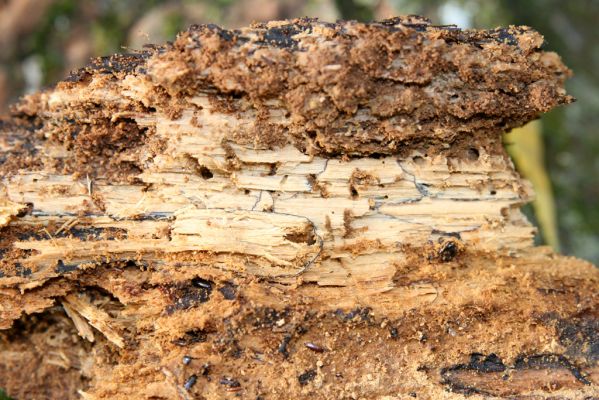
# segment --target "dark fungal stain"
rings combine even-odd
[[[235,300],[236,296],[237,286],[229,282],[226,282],[223,286],[218,289],[218,290],[223,296],[226,300]]]
[[[304,386],[306,385],[315,378],[317,374],[316,370],[312,369],[310,369],[298,376],[298,380],[300,384],[300,385]]]
[[[282,48],[297,48],[297,41],[290,37],[300,32],[297,28],[291,25],[286,25],[288,26],[276,27],[271,28],[264,33],[263,40],[270,45]]]
[[[181,337],[173,341],[173,344],[180,346],[187,346],[191,344],[206,342],[207,338],[207,333],[200,329],[192,330],[188,331]]]
[[[568,348],[567,353],[575,356],[582,355],[590,362],[595,362],[599,360],[599,319],[595,318],[590,315],[583,315],[568,321],[563,319],[558,322],[557,326],[559,333],[559,341]]]
[[[128,233],[126,229],[110,227],[111,228],[87,227],[73,227],[60,233],[55,237],[67,237],[71,236],[83,240],[122,240],[127,239]]]
[[[334,315],[344,321],[353,321],[356,317],[360,317],[360,321],[370,321],[371,317],[370,313],[372,309],[368,307],[366,308],[357,308],[346,313],[340,309],[335,310]]]
[[[25,267],[21,264],[17,262],[13,265],[15,265],[16,273],[17,276],[23,277],[27,277],[31,276],[32,272],[31,268]]]
[[[16,236],[19,241],[27,241],[32,240],[39,241],[48,239],[48,235],[42,232],[27,231],[25,232],[18,232]]]
[[[77,270],[79,264],[75,263],[71,263],[65,264],[62,260],[58,260],[55,270],[58,273],[66,273],[71,272]]]
[[[224,29],[217,25],[216,24],[200,25],[195,24],[189,29],[192,30],[201,30],[204,26],[213,32],[217,34],[218,34],[218,36],[226,41],[231,41],[238,36],[235,31],[228,30]]]
[[[492,34],[497,40],[502,42],[513,46],[518,45],[518,41],[510,31],[508,28],[499,28],[492,32]]]
[[[587,363],[596,363],[599,359],[599,320],[593,313],[588,310],[584,310],[577,314],[568,318],[563,318],[556,313],[548,313],[541,316],[540,320],[545,324],[556,328],[559,343],[566,348],[565,356],[575,359],[584,358]],[[536,289],[545,294],[563,294],[567,291],[563,289]]]

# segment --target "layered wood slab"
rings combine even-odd
[[[214,26],[191,27],[172,44],[95,61],[52,89],[23,98],[0,128],[0,358],[0,385],[17,398],[232,398],[417,398],[421,399],[488,398],[591,398],[598,395],[598,271],[592,265],[533,246],[535,230],[519,210],[533,195],[530,185],[519,177],[501,144],[501,133],[571,99],[561,87],[569,72],[555,54],[541,51],[542,36],[526,27],[480,31],[434,26],[416,16],[366,24],[353,22],[323,23],[312,20],[278,21],[227,32]],[[33,380],[21,379],[33,362],[38,366]]]

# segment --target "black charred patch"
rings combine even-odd
[[[312,369],[310,369],[298,376],[298,380],[300,384],[302,386],[306,385],[315,378],[317,374],[316,370]]]
[[[512,46],[515,46],[519,44],[518,41],[512,32],[507,28],[498,28],[493,31],[492,30],[491,36],[498,41]]]
[[[476,378],[470,384],[467,378],[460,377],[460,371],[473,371],[477,373],[481,376],[485,374],[501,374],[504,379],[509,379],[508,370],[512,374],[522,370],[544,370],[548,371],[556,369],[567,369],[580,382],[584,384],[590,384],[577,367],[572,364],[567,358],[562,355],[552,354],[543,354],[520,356],[516,360],[512,366],[505,365],[499,357],[494,354],[485,355],[478,353],[471,354],[470,362],[465,364],[460,364],[441,369],[440,373],[441,377],[441,383],[447,385],[452,392],[456,392],[468,395],[475,394],[490,395],[488,391],[482,388],[477,384],[478,380]]]
[[[506,371],[507,368],[499,357],[494,354],[489,354],[486,358],[483,354],[477,353],[473,353],[470,358],[470,362],[466,364],[460,364],[447,368],[443,368],[440,373],[442,379],[441,383],[447,385],[451,391],[461,393],[466,395],[479,394],[487,394],[486,392],[481,390],[478,388],[470,386],[452,377],[453,373],[457,371],[475,371],[481,373],[500,373]]]
[[[492,353],[485,357],[483,354],[477,353],[472,353],[470,361],[468,364],[464,364],[458,365],[452,368],[452,370],[457,370],[461,369],[472,370],[485,373],[492,372],[502,372],[506,370],[506,366],[504,365],[502,361],[499,357]]]
[[[599,361],[599,320],[594,313],[587,311],[583,311],[569,318],[562,318],[556,313],[548,313],[541,316],[540,320],[544,323],[555,327],[560,344],[566,348],[565,356],[569,357],[573,359],[584,358],[587,362],[591,364]],[[557,293],[562,294],[559,290]],[[552,290],[551,294],[554,294]]]
[[[284,26],[276,27],[272,27],[265,30],[262,34],[261,40],[257,41],[258,44],[261,44],[280,48],[297,49],[298,42],[291,37],[301,32],[296,25],[286,25]]]
[[[599,361],[599,319],[596,318],[589,314],[583,314],[569,320],[559,320],[557,326],[559,333],[559,340],[561,344],[567,347],[567,354],[573,356],[584,356],[590,363]]]

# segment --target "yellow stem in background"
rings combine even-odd
[[[504,141],[507,149],[520,173],[531,182],[536,193],[535,199],[532,203],[542,236],[546,244],[550,245],[555,251],[560,251],[560,246],[557,227],[555,204],[551,182],[545,168],[544,159],[544,144],[542,138],[542,125],[540,121],[533,121],[523,127],[515,129],[504,135]]]

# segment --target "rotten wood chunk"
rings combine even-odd
[[[309,19],[260,23],[233,31],[201,24],[181,33],[173,44],[146,47],[142,52],[100,58],[54,87],[23,98],[0,128],[0,384],[13,398],[174,399],[241,397],[251,399],[421,398],[590,399],[599,396],[599,269],[583,261],[560,256],[533,244],[535,230],[519,208],[533,197],[530,185],[519,176],[502,145],[501,134],[573,99],[562,88],[569,72],[557,55],[542,50],[543,37],[527,26],[480,31],[433,25],[423,18],[411,16],[370,23],[343,21],[332,24]]]

